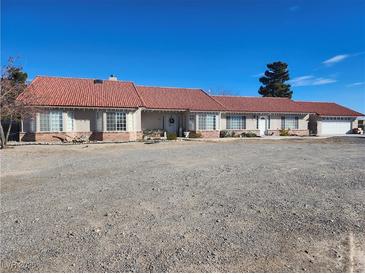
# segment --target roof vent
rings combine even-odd
[[[110,81],[117,81],[117,77],[115,75],[111,74],[109,78]]]
[[[94,84],[102,84],[103,82],[103,80],[99,79],[95,79],[94,82]]]

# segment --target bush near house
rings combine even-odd
[[[240,135],[238,135],[233,131],[224,130],[220,131],[220,138],[234,137],[238,137]]]
[[[244,137],[259,137],[256,133],[252,132],[244,132],[239,136]]]
[[[199,132],[190,132],[189,134],[189,138],[201,138],[202,136],[203,135]]]
[[[163,137],[164,132],[162,130],[158,129],[147,129],[143,130],[143,136],[144,140],[146,138],[154,138]]]
[[[282,129],[278,132],[281,133],[278,135],[283,136],[298,136],[300,135],[290,132],[290,129]]]
[[[175,133],[167,133],[167,140],[177,140],[177,134]]]
[[[281,136],[290,136],[289,129],[282,129],[279,131],[280,135]]]

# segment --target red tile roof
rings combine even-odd
[[[359,116],[365,116],[364,114],[357,112],[343,106],[339,105],[335,103],[321,102],[307,102],[297,101],[296,103],[301,105],[302,108],[308,111],[317,113],[318,114],[324,116],[354,116],[352,117]]]
[[[94,83],[94,79],[67,78],[57,77],[51,77],[37,76],[32,82],[28,89],[30,96],[19,96],[20,100],[25,99],[30,104],[38,106],[59,106],[82,107],[94,107],[117,108],[137,108],[142,105],[142,102],[133,83],[132,82],[114,81],[104,80],[103,83]]]
[[[309,113],[312,111],[305,110],[303,107],[292,100],[287,98],[267,97],[252,97],[230,96],[212,96],[223,105],[230,111],[241,112],[270,112],[293,113]]]
[[[211,96],[200,89],[160,87],[140,86],[135,86],[132,82],[104,80],[103,83],[94,83],[94,79],[87,79],[55,77],[37,76],[32,82],[28,89],[30,96],[22,94],[17,99],[23,100],[30,104],[38,106],[57,106],[80,107],[125,108],[133,108],[144,107],[150,109],[160,109],[206,111],[256,112],[306,113],[316,113],[320,115],[337,116],[365,116],[365,115],[334,103],[310,102],[298,102],[286,98],[225,96]]]
[[[197,111],[223,111],[226,109],[213,98],[206,93],[202,89],[180,88],[161,87],[141,86],[136,86],[137,89],[143,101],[146,108],[153,109],[179,109]]]

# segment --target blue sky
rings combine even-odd
[[[365,15],[365,0],[329,1],[294,0],[290,1],[270,0],[220,1],[186,0],[164,1],[143,0],[127,1],[107,0],[101,1],[3,0],[1,10],[1,60],[3,65],[9,56],[16,56],[30,77],[41,75],[94,78],[106,78],[111,74],[117,75],[119,79],[133,81],[138,84],[166,86],[199,87],[216,93],[255,96],[259,87],[259,74],[263,72],[267,63],[280,60],[288,63],[295,100],[334,101],[365,113]]]

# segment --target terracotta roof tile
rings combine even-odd
[[[132,82],[103,80],[103,83],[94,83],[94,79],[88,79],[39,76],[37,76],[33,81],[29,87],[27,92],[32,96],[27,96],[23,94],[18,97],[19,100],[23,100],[30,104],[40,106],[96,107],[111,108],[133,108],[144,107],[150,109],[160,109],[206,111],[256,112],[309,113],[316,113],[320,115],[337,116],[363,116],[365,115],[334,103],[310,102],[298,102],[287,98],[257,97],[225,96],[211,96],[200,89],[143,86],[135,86]]]
[[[37,76],[35,80],[33,80],[28,89],[28,91],[31,96],[27,96],[28,100],[31,98],[30,104],[40,106],[59,106],[82,107],[94,107],[117,108],[137,108],[143,105],[138,95],[135,87],[132,82],[114,81],[104,80],[103,83],[94,83],[94,79],[67,78],[57,77],[49,77]],[[21,100],[26,96],[20,96],[19,99]]]
[[[323,102],[307,102],[297,101],[296,103],[300,105],[304,109],[311,112],[314,112],[320,115],[325,116],[356,116],[365,116],[364,114],[355,111],[335,103]]]
[[[229,110],[239,112],[271,112],[294,113],[306,113],[311,112],[304,109],[303,107],[292,100],[287,98],[259,97],[252,97],[230,96],[212,96]]]
[[[136,87],[144,103],[146,108],[153,109],[177,109],[181,110],[204,111],[222,111],[226,109],[213,98],[206,93],[202,89],[179,88],[163,87],[141,86],[136,85]]]

